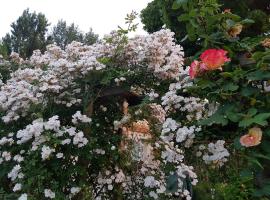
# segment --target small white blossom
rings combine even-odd
[[[21,190],[22,186],[20,183],[19,183],[15,184],[15,186],[13,188],[13,190],[14,192],[19,191]]]
[[[86,115],[82,115],[81,112],[82,111],[77,111],[72,117],[72,122],[73,124],[77,124],[79,121],[83,123],[90,123],[92,121],[90,117],[89,119]]]
[[[70,190],[71,194],[75,195],[76,194],[80,192],[81,188],[79,187],[72,187]]]
[[[42,160],[44,160],[48,159],[53,152],[55,152],[55,149],[49,147],[45,145],[44,145],[41,150],[41,154]]]
[[[18,199],[19,200],[27,200],[27,193],[26,195],[25,193],[21,195]]]
[[[44,192],[45,197],[52,199],[56,198],[55,197],[55,194],[52,190],[48,189],[45,189]]]
[[[144,180],[144,186],[146,187],[155,188],[153,187],[157,186],[157,182],[153,176],[147,176]]]
[[[62,158],[63,157],[63,153],[57,153],[56,156],[58,158]]]

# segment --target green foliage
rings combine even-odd
[[[0,46],[0,54],[5,60],[8,56],[8,51],[7,47],[3,44],[2,43],[1,41]]]
[[[258,1],[250,0],[240,0],[236,1],[220,0],[214,1],[206,0],[208,1],[166,0],[167,1],[159,0],[154,0],[142,11],[141,15],[145,30],[149,32],[153,32],[161,29],[162,25],[164,24],[174,32],[179,43],[183,45],[187,56],[193,55],[198,51],[203,44],[203,42],[210,42],[215,45],[219,44],[218,40],[224,37],[222,29],[227,27],[227,30],[230,22],[238,22],[239,16],[248,19],[252,19],[254,23],[245,25],[242,35],[249,37],[254,37],[259,35],[262,33],[266,33],[270,31],[269,15],[270,13],[268,0],[262,0]],[[224,23],[219,19],[225,16],[220,13],[226,9],[230,9],[234,14],[227,13],[225,17],[233,21],[227,21],[229,24],[214,24],[217,23]],[[203,41],[198,41],[199,38],[204,38]],[[242,21],[241,24],[245,24],[246,21]],[[225,33],[225,39],[228,38]]]
[[[54,42],[63,49],[64,49],[66,45],[71,43],[72,41],[76,41],[81,42],[88,45],[94,44],[98,39],[98,35],[93,32],[91,28],[89,31],[90,32],[85,33],[85,34],[78,29],[80,28],[73,23],[69,25],[67,25],[66,21],[60,20],[58,22],[56,26],[54,26],[52,32],[48,38],[51,42]]]
[[[143,27],[146,31],[150,33],[160,30],[160,29],[163,25],[163,23],[161,20],[162,17],[161,8],[158,2],[159,1],[153,1],[147,4],[149,5],[144,9],[142,10],[140,15],[142,23],[144,24],[144,27]]]
[[[11,25],[12,31],[11,29],[11,34],[12,35],[8,34],[3,38],[3,43],[6,47],[9,53],[12,51],[18,52],[22,57],[26,58],[32,55],[33,50],[39,49],[41,50],[45,50],[46,44],[46,32],[49,25],[49,24],[44,14],[40,13],[36,14],[35,12],[31,13],[28,8],[27,10],[24,10],[22,15],[17,19],[17,21],[12,23]]]
[[[213,48],[222,48],[228,51],[231,59],[230,64],[223,67],[223,72],[215,71],[204,74],[194,80],[195,85],[189,89],[192,94],[201,98],[205,98],[218,105],[217,111],[208,118],[200,121],[199,124],[203,126],[207,126],[204,131],[204,135],[203,140],[211,140],[218,137],[227,141],[236,138],[235,146],[233,147],[239,151],[243,151],[243,147],[239,144],[239,137],[247,133],[249,128],[256,126],[260,126],[263,130],[268,127],[269,117],[270,117],[269,94],[264,88],[265,84],[269,79],[269,50],[262,47],[263,34],[270,29],[266,28],[262,29],[262,23],[259,30],[248,31],[249,28],[259,20],[253,17],[244,19],[239,16],[232,13],[221,13],[221,8],[217,1],[194,1],[174,1],[173,9],[183,9],[184,11],[178,18],[179,22],[185,22],[188,39],[197,45],[201,50],[194,54],[193,59],[197,59],[201,52],[206,49]],[[255,189],[255,179],[261,179],[257,175],[250,177],[248,183],[243,179],[226,179],[219,187],[214,186],[210,187],[215,189],[218,196],[214,199],[248,199],[255,198],[252,196],[268,197],[267,186],[269,180],[265,181]],[[249,164],[240,165],[239,168],[248,169],[257,173],[263,173],[267,168],[268,155],[264,157],[259,148],[252,151],[247,151],[244,160]],[[229,31],[238,24],[244,27],[236,37],[230,35]],[[206,199],[210,199],[211,195],[202,197]],[[242,190],[247,187],[252,189]],[[244,55],[243,52],[249,52]],[[222,177],[217,175],[220,179]],[[212,183],[215,181],[208,181]],[[256,37],[254,37],[256,31]]]
[[[215,177],[222,182],[210,186],[202,183],[197,187],[197,194],[204,193],[201,199],[208,199],[212,198],[210,188],[214,189],[216,195],[214,199],[241,199],[264,198],[269,197],[269,174],[266,174],[269,163],[269,148],[267,143],[270,113],[270,108],[268,82],[270,78],[270,53],[269,48],[262,46],[261,42],[267,37],[264,35],[270,31],[268,1],[248,1],[188,0],[161,1],[157,0],[152,3],[159,6],[157,9],[162,10],[160,20],[175,32],[177,38],[184,46],[188,56],[193,56],[193,60],[197,59],[203,50],[211,48],[220,48],[228,51],[231,62],[227,65],[223,67],[223,71],[212,71],[201,75],[194,80],[195,85],[188,89],[190,93],[201,98],[205,98],[217,106],[217,110],[209,117],[198,122],[204,129],[201,139],[210,141],[216,138],[221,138],[228,141],[232,140],[233,144],[231,148],[241,152],[243,161],[240,165],[236,164],[241,170],[250,172],[248,177],[243,177],[237,178],[239,172],[233,171],[233,178],[227,178],[221,181],[222,177],[216,174],[204,175],[200,179]],[[248,132],[251,127],[260,127],[263,131],[263,141],[260,147],[246,150],[239,142],[240,137]],[[151,17],[144,19],[147,31],[147,25],[151,24]],[[215,179],[207,181],[211,183],[215,183]],[[196,198],[200,198],[195,192]],[[156,8],[152,5],[152,9]]]
[[[66,45],[73,41],[77,41],[89,45],[93,44],[98,41],[98,35],[94,33],[91,27],[88,32],[84,33],[73,23],[68,26],[65,21],[62,20],[58,21],[57,25],[53,27],[52,33],[48,33],[48,26],[50,25],[44,14],[35,12],[31,13],[27,8],[20,17],[16,21],[11,24],[11,34],[7,33],[2,39],[0,47],[0,54],[2,54],[6,59],[12,51],[19,53],[21,57],[25,58],[29,58],[34,50],[38,49],[43,52],[46,48],[47,45],[55,42],[57,45],[64,49]]]

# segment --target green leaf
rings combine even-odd
[[[250,86],[249,86],[242,88],[242,89],[240,93],[240,94],[246,97],[252,96],[258,93],[260,91],[258,90],[260,89],[256,88]]]
[[[251,157],[245,157],[247,158],[249,162],[254,164],[262,169],[263,169],[263,167],[259,161],[255,158]]]
[[[257,109],[255,108],[251,108],[249,109],[247,114],[252,117],[253,116],[257,113]]]
[[[225,78],[232,78],[233,76],[233,74],[229,72],[223,72],[219,74]]]
[[[265,71],[259,70],[248,74],[247,77],[249,80],[269,80],[270,78],[270,73],[269,71]]]
[[[177,20],[181,22],[182,21],[188,21],[190,18],[189,14],[184,14],[180,15],[177,19],[179,19]]]
[[[226,23],[228,27],[229,28],[235,25],[235,22],[233,20],[229,19],[228,20],[227,18]]]
[[[172,6],[172,10],[173,8],[174,10],[178,9],[184,4],[188,2],[188,0],[175,0]]]
[[[251,19],[245,19],[240,22],[240,23],[244,25],[245,24],[251,24],[255,23],[255,21]]]
[[[255,52],[252,56],[253,59],[255,60],[259,60],[263,57],[264,53],[265,52],[256,51],[258,52]]]
[[[233,122],[239,122],[240,118],[241,120],[241,115],[237,113],[233,112],[226,112],[226,116],[229,117],[227,118]]]
[[[261,148],[264,149],[262,150],[268,153],[270,153],[270,142],[266,140],[263,140],[261,144]],[[265,130],[264,133],[265,134],[266,134]]]
[[[227,83],[225,86],[224,84],[222,88],[226,91],[236,91],[239,87],[239,86],[231,82]]]
[[[197,79],[196,85],[199,85],[201,89],[210,88],[214,87],[215,85],[213,82],[207,79],[202,79],[204,78],[200,79]]]
[[[199,28],[197,27],[199,26],[194,19],[190,19],[189,21],[191,25],[195,28]]]
[[[233,122],[237,122],[241,120],[243,114],[239,113],[238,105],[234,104],[228,104],[224,106],[224,109],[226,117]]]
[[[256,124],[260,124],[258,125],[264,126],[268,124],[268,122],[266,120],[270,117],[270,113],[261,113],[252,118],[250,117],[246,117],[241,121],[239,123],[239,127],[247,127],[255,123]]]
[[[253,156],[258,158],[262,158],[268,160],[270,160],[270,156],[268,155],[269,156],[257,153],[253,153]]]
[[[220,125],[224,126],[228,124],[228,119],[226,119],[223,113],[217,112],[213,114],[213,115],[206,119],[202,120],[198,122],[200,126],[201,125],[207,125],[209,126],[213,124],[222,124]]]
[[[270,137],[270,129],[268,129],[264,131],[264,134]],[[270,146],[269,145],[269,147],[270,147]]]
[[[251,125],[252,123],[253,125],[253,119],[251,118],[247,118],[243,119],[243,120],[239,122],[239,127],[247,127]]]
[[[191,40],[189,41],[195,41],[196,40],[196,36],[195,32],[196,32],[194,27],[192,25],[188,24],[187,23],[186,27],[189,39]]]
[[[240,137],[238,137],[234,139],[234,145],[235,149],[239,150],[243,148],[243,147],[240,142]]]
[[[253,177],[253,172],[249,169],[245,169],[240,172],[240,176],[244,178],[249,178]]]
[[[253,195],[256,197],[259,197],[266,196],[270,195],[270,184],[266,184],[268,185],[264,185],[262,189],[259,189],[255,191]]]
[[[178,187],[178,176],[175,174],[171,175],[170,175],[167,180],[166,188],[168,192],[173,193],[177,191]]]
[[[254,118],[254,123],[256,123],[263,126],[268,124],[269,123],[265,120],[268,119],[270,117],[270,113],[263,113],[256,115]]]

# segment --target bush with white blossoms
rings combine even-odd
[[[208,146],[208,152],[203,155],[203,160],[207,163],[214,163],[219,166],[223,166],[226,161],[227,163],[228,159],[226,158],[228,158],[230,154],[226,148],[224,148],[225,141],[221,140],[219,140],[215,143],[209,143]]]
[[[194,84],[188,75],[188,67],[184,67],[184,55],[182,47],[174,42],[174,33],[166,28],[152,34],[129,39],[122,31],[116,31],[104,38],[104,40],[89,46],[74,41],[63,50],[55,45],[49,45],[43,54],[37,49],[29,60],[23,60],[13,53],[12,58],[17,62],[12,64],[18,68],[8,74],[1,84],[0,97],[1,120],[0,125],[0,145],[1,189],[7,197],[14,196],[20,200],[51,199],[94,199],[98,200],[109,199],[192,199],[192,185],[196,185],[198,181],[194,168],[185,159],[186,149],[191,148],[197,135],[203,128],[194,123],[211,113],[206,109],[209,101],[190,96],[186,90]],[[209,143],[209,153],[222,153],[216,158],[224,162],[229,153],[224,149],[223,144],[214,147]],[[204,160],[213,160],[209,154]]]

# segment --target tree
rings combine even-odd
[[[162,20],[162,9],[160,4],[157,0],[153,0],[155,1],[150,2],[146,8],[142,10],[141,15],[140,13],[141,20],[144,25],[144,27],[143,27],[147,32],[151,33],[159,30],[163,25],[164,24]]]
[[[175,0],[155,0],[147,4],[149,5],[141,11],[141,18],[144,25],[145,30],[151,33],[160,30],[163,25],[164,24],[171,29],[177,29],[177,33],[184,29],[183,24],[180,23],[177,18],[181,13],[181,9],[179,12],[179,9],[175,10],[173,9]],[[236,1],[230,0],[221,0],[217,1],[221,4],[221,9],[232,9],[232,12],[241,16],[242,17],[246,17],[247,15],[252,16],[259,18],[257,19],[258,21],[260,17],[261,22],[267,21],[267,17],[270,13],[270,4],[268,0],[262,0],[258,1],[252,0],[240,0]],[[260,15],[258,11],[258,10],[260,10]]]
[[[45,50],[47,44],[46,39],[46,34],[49,24],[44,14],[40,13],[36,14],[36,12],[31,13],[28,8],[24,10],[22,15],[17,19],[17,21],[12,23],[11,25],[12,31],[11,29],[11,34],[7,34],[3,39],[3,43],[6,47],[7,48],[9,53],[12,51],[18,52],[22,57],[26,58],[32,55],[33,50],[38,49]]]
[[[141,15],[142,21],[145,30],[151,33],[160,30],[164,24],[174,32],[178,43],[181,43],[184,48],[187,55],[192,55],[197,50],[197,46],[185,36],[189,35],[188,34],[188,30],[185,22],[179,20],[179,16],[185,12],[180,8],[174,9],[179,2],[184,2],[186,1],[164,0],[154,0],[148,4],[146,8],[141,11]],[[218,2],[221,6],[221,10],[230,9],[233,13],[237,14],[242,17],[246,17],[255,21],[256,22],[243,30],[243,35],[251,37],[256,36],[261,33],[266,33],[270,31],[270,24],[268,20],[270,13],[270,6],[269,0],[262,0],[258,1],[252,0],[240,0],[236,1],[230,0],[218,0]]]
[[[98,36],[99,38],[98,34],[95,34],[92,29],[91,27],[88,32],[84,34],[84,36],[83,43],[89,45],[93,44],[98,41]]]
[[[6,45],[2,43],[4,42],[3,41],[0,41],[0,58],[2,55],[3,58],[7,58],[8,56],[8,50]]]
[[[94,34],[91,28],[88,33],[85,34],[81,31],[80,30],[78,26],[73,23],[69,25],[67,25],[66,21],[61,20],[59,21],[58,21],[57,25],[53,27],[53,30],[50,36],[52,41],[56,43],[59,46],[64,49],[66,45],[72,42],[72,41],[76,41],[84,43],[90,45],[96,42],[98,38],[98,35]]]

